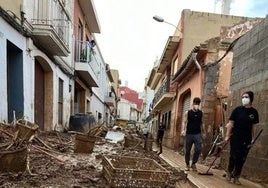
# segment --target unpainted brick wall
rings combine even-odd
[[[249,89],[255,93],[253,105],[259,112],[260,122],[258,125],[258,130],[262,128],[264,129],[262,134],[250,152],[242,172],[242,176],[257,182],[268,183],[268,168],[267,170],[268,162],[268,31],[268,16],[263,21],[239,39],[234,48],[234,54],[232,68],[230,87],[231,92],[228,98],[228,118],[231,112],[236,106],[241,105],[241,94]],[[226,168],[228,160],[228,156],[229,152],[224,152],[222,160],[222,165]]]

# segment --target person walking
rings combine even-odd
[[[159,148],[159,152],[157,153],[159,156],[162,152],[162,143],[164,135],[165,130],[165,126],[161,121],[160,124],[158,128],[157,139],[157,143]]]
[[[197,171],[196,164],[197,162],[202,149],[202,137],[205,137],[205,129],[203,121],[203,113],[200,109],[201,98],[195,97],[193,100],[193,108],[188,111],[184,114],[182,125],[181,136],[186,136],[186,147],[185,160],[186,166],[185,170],[188,171],[192,168],[193,171]],[[194,146],[194,152],[191,167],[190,165],[190,159],[191,151],[193,144]]]
[[[233,184],[241,185],[239,179],[242,169],[247,157],[252,140],[256,134],[256,126],[259,122],[259,118],[258,111],[252,107],[252,103],[254,98],[254,93],[251,91],[247,91],[242,94],[242,106],[237,106],[232,112],[229,121],[226,125],[227,130],[226,131],[225,141],[228,142],[230,139],[230,150],[228,167],[227,171],[226,178],[229,182],[233,177]]]

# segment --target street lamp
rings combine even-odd
[[[154,18],[153,19],[159,22],[163,22],[172,26],[175,27],[176,30],[180,32],[178,33],[182,33],[178,28],[178,27],[171,23],[164,20],[162,17],[156,15],[152,17]]]

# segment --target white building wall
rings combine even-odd
[[[32,39],[26,39],[26,47],[24,47],[23,60],[23,65],[24,89],[24,112],[25,118],[32,122],[34,122],[34,83],[34,68],[35,70],[34,63],[34,58],[27,52],[25,52],[25,49],[27,49],[27,41]]]
[[[7,61],[6,57],[7,49],[7,39],[23,51],[23,76],[24,112],[24,116],[30,121],[34,122],[34,74],[35,76],[34,70],[35,56],[40,56],[44,58],[49,64],[53,71],[53,82],[54,80],[53,89],[53,124],[51,129],[54,129],[54,126],[57,125],[58,119],[58,81],[60,77],[64,82],[64,104],[63,119],[64,125],[69,122],[70,110],[71,94],[69,91],[69,84],[70,80],[68,76],[61,71],[44,53],[35,47],[32,43],[31,39],[25,37],[18,32],[0,17],[0,68],[1,72],[0,77],[0,95],[2,99],[0,107],[0,121],[6,120],[6,123],[8,118],[7,89],[7,67],[6,63]],[[26,49],[31,49],[31,51],[26,51]]]
[[[105,63],[103,59],[100,51],[98,47],[98,45],[97,44],[94,48],[94,51],[95,53],[92,60],[97,62],[98,65],[97,70],[98,86],[100,87],[94,87],[92,88],[93,94],[90,100],[90,109],[94,115],[97,120],[98,120],[98,112],[102,114],[101,122],[105,121],[107,109],[105,103],[105,96],[108,95],[108,88],[109,84],[107,81],[107,77]]]
[[[151,90],[148,86],[147,89],[146,96],[147,94],[146,98],[146,102],[147,106],[146,104],[145,114],[145,118],[149,116],[149,112],[150,104],[152,103],[154,96],[154,90]]]
[[[130,102],[124,99],[120,99],[120,101],[118,103],[118,114],[120,115],[119,119],[130,120],[130,113],[131,107],[131,103],[128,103]]]
[[[94,116],[97,121],[98,119],[98,113],[101,113],[102,114],[102,118],[101,122],[103,120],[104,112],[104,106],[103,101],[100,100],[97,96],[93,94],[91,97],[90,102],[90,110]]]
[[[8,40],[16,46],[22,50],[23,56],[23,71],[24,97],[24,115],[28,117],[31,122],[33,119],[33,115],[32,98],[33,96],[31,92],[32,80],[30,79],[32,76],[31,66],[32,62],[31,61],[31,57],[27,55],[26,48],[26,38],[18,32],[12,27],[4,20],[0,17],[0,68],[1,72],[0,77],[0,94],[1,98],[0,113],[0,121],[1,121],[5,120],[7,123],[8,118],[8,114],[7,93],[7,62],[6,56],[7,52],[7,40]]]
[[[56,129],[60,129],[64,127],[67,127],[69,123],[69,119],[71,114],[71,98],[72,96],[70,91],[69,93],[69,77],[65,74],[57,67],[54,72],[53,80],[54,80],[53,98],[54,102],[53,103],[53,113],[55,116],[54,115],[53,125],[52,129],[54,130]],[[58,104],[59,86],[59,78],[63,80],[63,122],[63,127],[58,127]]]

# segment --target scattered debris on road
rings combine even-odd
[[[106,127],[97,125],[84,134],[78,133],[72,131],[64,133],[53,131],[48,132],[38,131],[25,139],[16,136],[16,130],[14,126],[1,123],[0,126],[0,162],[1,168],[10,164],[3,162],[3,152],[8,151],[15,151],[19,149],[18,146],[24,146],[26,149],[26,166],[14,173],[8,170],[0,173],[0,187],[77,187],[111,187],[111,181],[105,177],[105,172],[103,168],[105,159],[105,156],[117,156],[121,158],[131,158],[137,162],[149,160],[163,170],[158,173],[158,177],[160,177],[159,173],[163,172],[162,182],[158,187],[163,187],[163,184],[168,187],[176,187],[176,183],[180,181],[186,182],[185,174],[179,170],[172,167],[162,159],[153,151],[145,151],[143,144],[144,139],[131,130],[117,130],[119,135],[123,134],[125,139],[122,141],[110,142],[110,139],[105,139],[107,132],[115,130]],[[76,139],[77,135],[82,135],[93,136],[96,138],[92,152],[75,152],[76,146]],[[149,173],[154,170],[150,168],[154,166],[152,164],[149,169],[145,168],[137,169],[140,173],[144,172]],[[133,183],[133,174],[129,174],[129,179],[126,179],[126,185]],[[133,172],[129,166],[125,166],[125,173]],[[152,181],[151,185],[153,185],[153,179],[149,177],[147,181]],[[121,176],[119,173],[115,175]],[[154,185],[153,188],[158,186]],[[168,172],[169,176],[166,175]]]

